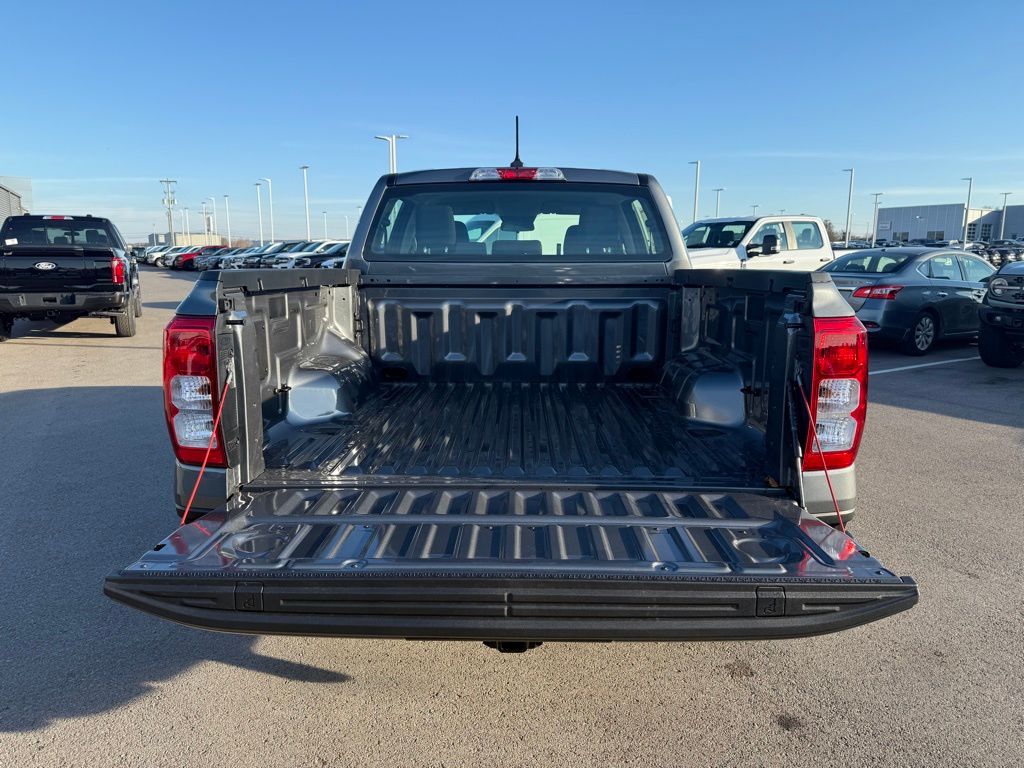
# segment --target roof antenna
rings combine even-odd
[[[519,116],[515,115],[515,159],[510,163],[510,168],[522,168],[524,165],[520,158],[519,147]]]

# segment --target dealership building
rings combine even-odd
[[[31,180],[26,178],[0,176],[0,224],[9,216],[18,215],[30,212],[32,202]]]
[[[943,240],[963,240],[964,215],[965,203],[948,204],[894,207],[881,207],[878,212],[877,235],[878,239],[906,241],[922,239]],[[1024,204],[998,209],[973,207],[968,211],[967,224],[967,241],[1000,239],[1001,227],[1003,238],[1011,239],[1024,238]]]

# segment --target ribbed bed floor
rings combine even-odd
[[[604,384],[553,384],[427,383],[382,385],[344,422],[297,429],[289,439],[268,445],[264,453],[268,470],[336,477],[369,475],[484,478],[493,477],[588,481],[615,480],[671,480],[702,485],[762,486],[763,441],[737,430],[718,430],[688,425],[679,408],[658,385]]]

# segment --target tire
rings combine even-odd
[[[932,348],[939,335],[939,325],[936,317],[930,312],[925,311],[918,315],[901,345],[901,351],[905,354],[913,356],[921,356],[927,354]]]
[[[0,318],[0,343],[9,340],[13,331],[13,320],[6,318]]]
[[[998,329],[986,324],[981,325],[978,339],[980,356],[983,362],[990,367],[1003,368],[1017,368],[1024,362],[1024,350],[1016,349],[1008,342],[1006,335]]]
[[[129,305],[122,314],[114,318],[115,333],[117,337],[132,337],[136,335],[136,317],[133,306]]]
[[[137,288],[136,291],[133,302],[134,316],[137,318],[141,317],[143,313],[143,309],[141,293],[141,288]]]

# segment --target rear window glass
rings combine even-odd
[[[0,239],[7,245],[70,245],[108,247],[122,247],[120,242],[113,229],[106,222],[98,220],[47,220],[34,218],[30,219],[15,217],[11,217],[7,221],[0,235]]]
[[[737,246],[753,225],[752,221],[717,221],[715,222],[696,222],[685,228],[682,232],[687,249],[692,249],[725,247],[729,248]]]
[[[633,261],[669,259],[668,238],[647,187],[613,184],[473,182],[463,184],[436,184],[399,186],[388,189],[373,222],[365,256],[372,260],[475,261]]]
[[[878,274],[898,271],[908,260],[912,258],[913,254],[907,254],[867,251],[869,252],[856,252],[843,255],[830,262],[824,267],[822,271],[835,272],[854,272]]]

